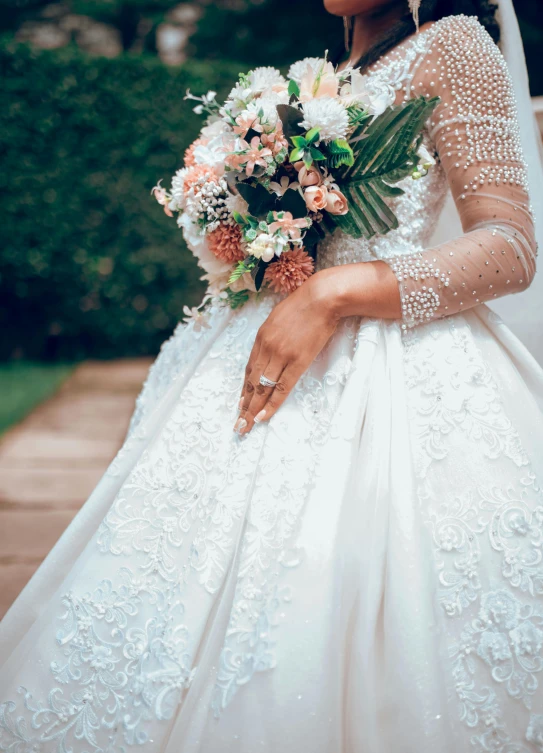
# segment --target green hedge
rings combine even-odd
[[[199,301],[202,291],[198,270],[173,220],[168,219],[149,194],[157,179],[170,176],[179,164],[186,146],[196,135],[201,123],[183,97],[187,86],[197,93],[213,87],[223,94],[235,78],[240,65],[190,62],[181,69],[166,67],[156,59],[126,55],[115,59],[90,58],[73,48],[36,53],[25,46],[6,41],[0,42],[1,89],[0,94],[0,137],[2,208],[0,227],[0,359],[17,354],[27,358],[109,356],[155,352],[181,316],[183,304]]]

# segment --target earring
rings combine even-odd
[[[421,0],[408,0],[410,11],[411,11],[416,28],[417,34],[419,30],[419,9],[421,5]]]
[[[345,49],[347,52],[350,50],[351,34],[352,24],[352,20],[350,16],[343,16],[344,30],[344,41]]]

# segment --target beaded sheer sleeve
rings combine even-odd
[[[431,26],[428,49],[417,62],[410,84],[406,89],[406,97],[421,94],[440,97],[440,101],[428,125],[429,133],[444,170],[461,219],[464,235],[450,242],[414,255],[396,257],[388,260],[399,282],[404,329],[464,310],[507,294],[520,291],[529,286],[535,273],[536,244],[533,218],[529,203],[526,168],[522,153],[512,84],[506,64],[497,46],[475,17],[451,16]]]

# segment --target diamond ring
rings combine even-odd
[[[259,381],[262,386],[267,387],[274,387],[278,384],[277,383],[276,381],[271,380],[264,375],[261,375]]]

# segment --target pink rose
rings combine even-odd
[[[307,208],[311,211],[319,211],[327,207],[328,197],[328,191],[325,185],[321,185],[319,186],[309,186],[304,193],[304,197]]]
[[[338,190],[330,189],[328,192],[326,205],[325,207],[328,212],[335,215],[344,215],[349,212],[347,198]]]
[[[300,185],[304,187],[321,185],[322,181],[322,177],[319,169],[314,166],[306,167],[302,161],[293,164],[298,172],[298,178]]]

